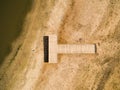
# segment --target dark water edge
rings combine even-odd
[[[15,40],[16,40],[18,36],[19,36],[22,31],[22,28],[24,27],[22,27],[26,16],[29,11],[30,11],[32,6],[33,0],[0,0],[0,66],[1,66],[5,58],[11,51],[11,43]]]

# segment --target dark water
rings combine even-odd
[[[0,66],[3,62],[5,57],[10,53],[11,49],[11,44],[20,34],[22,30],[22,25],[23,25],[26,14],[29,12],[32,6],[32,1],[34,0],[0,0]]]

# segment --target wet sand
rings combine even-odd
[[[11,51],[11,45],[13,42],[14,41],[15,41],[18,36],[19,38],[20,33],[22,32],[23,26],[23,25],[25,21],[26,14],[30,11],[32,4],[32,0],[18,0],[20,1],[16,0],[1,0],[0,3],[0,65],[2,65],[2,62],[3,64],[5,58]]]

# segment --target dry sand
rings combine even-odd
[[[11,53],[7,56],[3,65],[0,69],[0,74],[2,78],[0,82],[0,90],[120,90],[120,55],[119,57],[120,51],[120,0],[34,0],[34,2],[31,10],[26,17],[25,23],[23,29],[21,36],[12,44],[13,48]],[[42,35],[48,35],[53,34],[58,35],[58,43],[65,44],[76,44],[95,43],[97,46],[97,52],[95,55],[73,54],[72,55],[66,54],[68,55],[63,54],[59,55],[57,64],[45,64],[43,61],[43,44]],[[14,56],[14,60],[10,65],[9,63]]]

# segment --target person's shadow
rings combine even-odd
[[[22,26],[24,22],[24,20],[26,16],[26,15],[30,10],[32,6],[32,1],[34,0],[0,0],[0,66],[1,66],[5,58],[11,51],[11,44],[20,34],[22,30]]]

